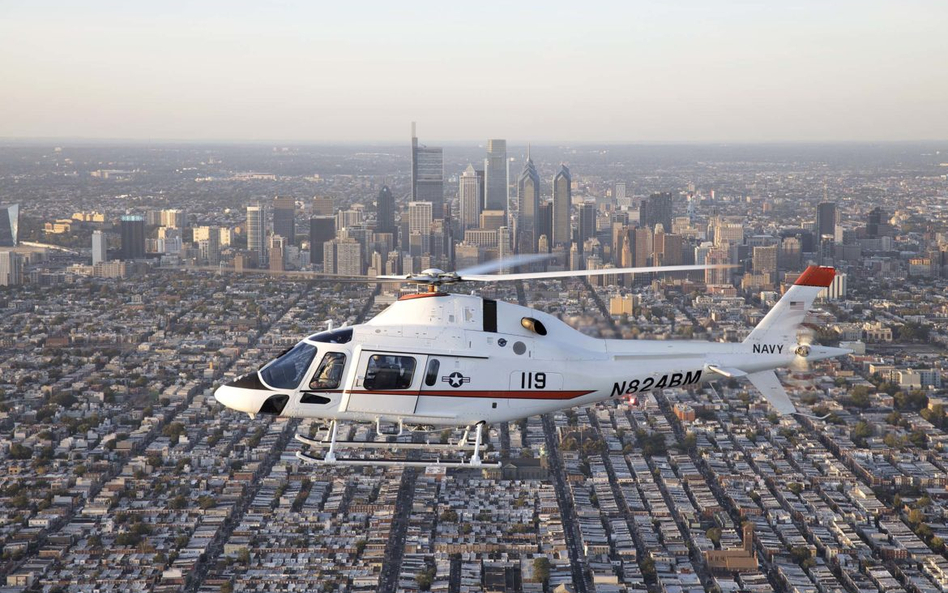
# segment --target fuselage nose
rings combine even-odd
[[[215,391],[214,396],[219,403],[231,409],[253,415],[260,413],[272,413],[277,414],[281,413],[289,398],[286,394],[276,392],[263,385],[255,371],[222,386]]]

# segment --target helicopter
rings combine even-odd
[[[522,306],[475,295],[442,292],[441,287],[466,282],[494,282],[622,274],[661,274],[731,267],[699,265],[638,267],[589,270],[487,274],[541,261],[546,255],[522,255],[454,272],[430,269],[417,274],[360,278],[366,282],[407,283],[426,286],[428,291],[405,295],[366,323],[314,333],[259,369],[220,386],[213,395],[224,406],[251,415],[263,414],[328,421],[325,437],[320,440],[297,434],[296,439],[313,449],[329,447],[323,456],[297,451],[299,459],[318,464],[449,466],[479,467],[499,465],[485,460],[484,426],[668,388],[689,388],[717,379],[747,378],[780,415],[798,414],[774,370],[849,354],[850,350],[811,344],[802,322],[818,295],[834,281],[834,268],[809,265],[742,343],[728,343],[685,340],[626,340],[593,338],[574,329],[555,316]],[[463,427],[465,432],[458,444],[392,443],[338,440],[339,422],[370,422],[381,436],[383,423],[398,425],[398,432]],[[395,448],[472,451],[469,460],[435,460],[339,458],[337,448]]]

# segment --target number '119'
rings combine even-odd
[[[546,376],[545,372],[523,372],[521,375],[521,389],[544,389],[546,385]]]

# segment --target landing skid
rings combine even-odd
[[[483,423],[477,423],[476,428],[474,445],[468,443],[469,430],[465,430],[464,435],[458,444],[396,443],[365,441],[336,440],[337,424],[334,420],[330,426],[326,437],[320,440],[304,436],[299,434],[295,435],[296,440],[312,448],[329,448],[321,458],[302,451],[296,453],[297,458],[305,462],[322,465],[384,466],[425,467],[450,467],[476,469],[501,467],[501,462],[485,462],[480,454],[487,451],[487,445],[482,442]],[[452,460],[432,459],[426,460],[404,459],[377,459],[337,458],[335,452],[336,447],[358,449],[423,450],[435,452],[473,451],[469,460]]]

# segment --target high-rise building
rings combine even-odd
[[[278,235],[284,239],[285,244],[291,245],[295,243],[295,218],[296,204],[294,199],[289,197],[275,197],[273,204],[273,234]]]
[[[166,209],[161,211],[160,216],[160,226],[168,228],[173,228],[180,229],[186,227],[185,215],[184,211],[180,209]]]
[[[595,203],[588,202],[582,204],[579,209],[579,214],[578,235],[577,240],[580,252],[583,250],[583,245],[587,240],[596,236],[597,228],[597,208]]]
[[[626,189],[627,187],[625,182],[617,182],[615,185],[615,193],[616,205],[620,208],[629,208],[632,204],[631,198],[627,196]]]
[[[220,231],[215,227],[204,227],[209,230],[199,242],[200,258],[210,266],[217,266],[220,262]]]
[[[705,257],[704,264],[711,265],[721,266],[730,264],[730,248],[726,245],[709,248]],[[724,285],[730,283],[730,270],[726,268],[717,268],[705,270],[705,283],[709,285]]]
[[[560,169],[555,176],[553,182],[553,220],[552,245],[569,245],[571,238],[570,220],[571,200],[571,174],[566,165],[561,165]]]
[[[266,259],[265,224],[266,210],[264,206],[258,204],[247,206],[247,219],[246,223],[247,231],[247,249],[255,255],[258,267],[262,267]]]
[[[889,228],[889,218],[886,212],[880,207],[875,207],[869,214],[867,228],[867,236],[870,238],[876,238],[887,235]],[[1,223],[3,218],[0,218]],[[3,229],[0,229],[1,234]]]
[[[0,247],[16,247],[18,240],[19,204],[10,204],[6,205],[0,205]]]
[[[633,262],[634,267],[643,267],[651,265],[654,246],[654,235],[651,228],[643,227],[638,227],[632,230],[633,241],[631,241]]]
[[[485,195],[484,210],[502,210],[506,213],[508,209],[508,174],[506,140],[502,139],[489,139],[487,145],[487,155],[484,166],[485,182]]]
[[[22,256],[14,251],[0,251],[0,286],[15,286],[21,284],[22,280]]]
[[[536,227],[537,245],[538,253],[549,253],[551,249],[550,239],[552,235],[553,221],[553,206],[551,201],[542,201],[539,206]],[[543,245],[541,249],[541,237]]]
[[[334,205],[333,197],[320,197],[318,196],[313,198],[313,216],[332,216],[335,214]]]
[[[825,236],[835,237],[835,231],[838,220],[837,204],[833,202],[821,202],[817,208],[817,219],[816,228],[818,240]]]
[[[508,259],[511,255],[511,238],[509,228],[505,226],[501,226],[497,231],[498,245],[497,243],[498,259]],[[508,273],[509,269],[505,268],[499,271],[501,273]]]
[[[92,265],[108,261],[107,252],[107,239],[105,233],[99,229],[92,232]]]
[[[753,271],[758,274],[767,274],[773,283],[776,279],[778,264],[778,245],[772,245],[770,246],[759,246],[753,247],[752,258]]]
[[[350,238],[339,238],[323,243],[323,258],[324,272],[328,274],[353,275],[362,275],[362,248],[357,240]]]
[[[519,216],[517,229],[519,238],[518,243],[518,252],[523,253],[536,253],[538,236],[536,232],[540,200],[540,179],[530,155],[530,149],[528,145],[527,158],[518,181]]]
[[[444,191],[443,148],[428,147],[419,144],[415,129],[415,123],[412,122],[412,151],[411,174],[412,187],[411,200],[417,202],[428,202],[432,204],[433,217],[439,219],[444,218]]]
[[[459,197],[460,223],[462,231],[477,228],[482,207],[482,178],[474,168],[472,164],[462,174],[459,181]]]
[[[285,270],[285,253],[286,241],[281,235],[273,235],[270,240],[269,261],[269,270],[275,272],[281,272]]]
[[[141,259],[145,257],[145,224],[144,217],[140,215],[123,215],[120,220],[121,242],[121,252],[123,260],[128,260]]]
[[[395,222],[395,203],[393,195],[390,189],[387,185],[383,185],[377,197],[376,207],[377,217],[376,233],[391,233],[393,236],[397,234]]]
[[[487,230],[497,230],[502,226],[506,226],[506,213],[502,210],[483,210],[480,215],[480,228]]]
[[[408,213],[409,217],[409,233],[413,233],[417,232],[426,235],[430,234],[433,215],[433,203],[425,201],[414,201],[409,203]]]
[[[643,199],[640,205],[639,218],[640,225],[653,229],[657,224],[661,224],[666,232],[670,232],[673,217],[672,198],[671,193],[664,192],[662,193],[655,193]]]
[[[310,260],[312,264],[322,263],[324,259],[324,243],[332,240],[336,237],[335,217],[331,216],[318,216],[310,218],[310,231],[309,235],[310,245]]]

